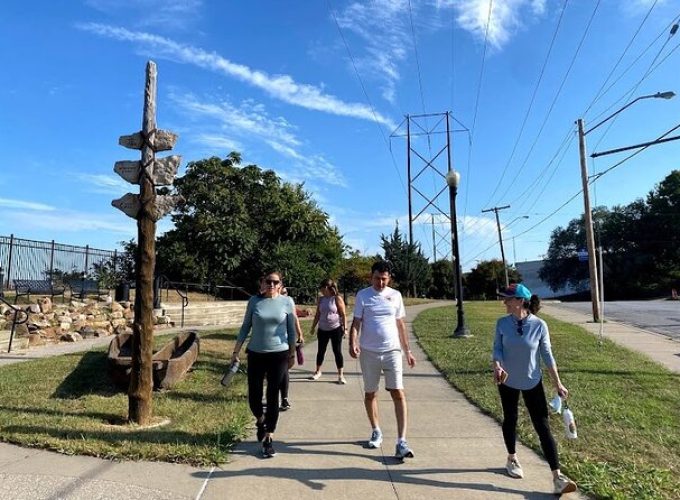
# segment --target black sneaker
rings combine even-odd
[[[263,441],[262,453],[264,458],[270,458],[275,456],[276,452],[273,446],[273,442],[271,438],[268,438]]]
[[[290,409],[291,407],[291,405],[288,399],[287,398],[283,398],[279,409],[281,410],[279,411],[286,411]]]
[[[266,433],[266,427],[264,421],[262,422],[256,422],[257,434],[257,438],[258,442],[262,442],[264,438]]]

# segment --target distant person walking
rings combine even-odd
[[[345,303],[338,293],[337,287],[333,279],[324,279],[319,286],[322,296],[317,299],[316,311],[311,328],[311,334],[313,334],[318,323],[318,347],[316,359],[316,370],[310,379],[317,380],[322,376],[322,367],[329,341],[334,355],[339,384],[347,384],[344,375],[344,360],[342,352],[342,340],[345,335],[346,327],[346,312]]]
[[[292,407],[289,398],[289,393],[290,381],[289,370],[286,370],[283,381],[280,388],[281,402],[279,409],[281,411],[287,411]],[[288,295],[287,288],[283,287],[281,290],[281,295],[288,297],[291,303],[291,306],[294,312],[294,316],[296,333],[296,344],[304,344],[304,338],[298,316],[297,318],[296,307],[293,298]]]
[[[247,337],[252,334],[246,350],[248,357],[248,396],[250,409],[256,419],[258,441],[262,441],[262,452],[264,457],[273,457],[276,453],[273,446],[273,435],[276,429],[279,415],[279,392],[287,370],[295,363],[295,343],[296,333],[293,307],[290,299],[279,294],[283,285],[281,273],[276,271],[265,274],[263,293],[250,298],[243,321],[232,356],[232,362],[239,361],[240,350]],[[267,382],[266,396],[267,406],[266,416],[263,410],[262,398],[265,378]]]
[[[412,369],[417,363],[411,352],[404,319],[405,310],[401,294],[388,286],[391,279],[391,269],[389,263],[381,260],[373,264],[371,271],[371,280],[372,286],[361,290],[357,294],[349,340],[349,351],[352,358],[359,358],[361,367],[365,394],[364,403],[368,418],[372,428],[372,433],[368,443],[368,448],[379,448],[384,438],[379,425],[377,393],[382,372],[384,373],[385,387],[390,393],[394,404],[398,434],[396,445],[395,456],[401,459],[415,455],[406,442],[407,418],[407,406],[403,383],[402,355],[405,351],[408,364]]]
[[[522,284],[512,284],[499,292],[508,313],[497,321],[493,349],[493,358],[494,380],[498,385],[504,416],[502,427],[505,444],[508,453],[506,468],[509,475],[514,478],[522,478],[524,474],[516,453],[516,428],[517,424],[519,395],[522,395],[533,425],[538,435],[543,453],[550,466],[553,477],[554,493],[559,494],[574,492],[577,488],[576,484],[560,472],[560,468],[557,447],[549,426],[547,402],[542,381],[540,361],[542,359],[552,380],[554,388],[561,398],[567,399],[569,392],[561,382],[551,348],[550,337],[546,323],[535,315],[540,308],[540,299]]]

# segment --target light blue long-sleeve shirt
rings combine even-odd
[[[522,320],[522,336],[518,331],[518,319],[512,315],[504,316],[497,321],[493,349],[493,361],[499,361],[508,375],[505,385],[509,387],[521,390],[527,390],[536,386],[541,379],[540,358],[547,367],[554,367],[555,363],[551,348],[549,331],[546,323],[535,315],[531,314]]]
[[[243,323],[237,338],[237,342],[244,342],[252,329],[252,334],[247,349],[254,352],[264,353],[285,351],[295,344],[296,334],[293,301],[288,297],[280,295],[272,298],[254,296],[249,299]]]

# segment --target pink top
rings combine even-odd
[[[319,298],[319,309],[320,313],[318,326],[320,330],[330,331],[342,326],[338,312],[335,296],[324,296]]]

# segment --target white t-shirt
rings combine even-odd
[[[380,352],[401,349],[399,338],[399,333],[396,320],[405,317],[405,310],[400,292],[387,286],[382,292],[376,291],[372,286],[361,290],[357,293],[353,316],[358,319],[362,319],[360,342],[360,347],[369,351]]]

